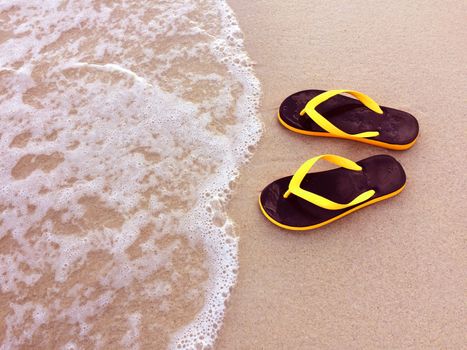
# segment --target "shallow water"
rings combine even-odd
[[[222,321],[225,305],[237,274],[237,241],[224,208],[240,165],[248,158],[251,148],[259,139],[260,126],[256,113],[260,88],[243,47],[242,36],[233,14],[224,1],[26,1],[0,1],[0,123],[0,182],[0,348],[165,348],[192,348],[212,345]]]

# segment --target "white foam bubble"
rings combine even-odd
[[[19,347],[39,334],[47,338],[47,325],[58,321],[73,339],[63,338],[62,348],[79,348],[84,338],[95,348],[106,348],[106,336],[99,326],[99,318],[112,317],[112,310],[132,307],[124,321],[120,342],[125,347],[138,347],[142,328],[148,317],[145,304],[156,304],[156,309],[168,317],[177,306],[169,299],[184,288],[181,298],[195,309],[198,300],[204,300],[194,318],[177,329],[165,329],[171,337],[171,348],[207,347],[212,345],[223,318],[226,300],[235,281],[238,268],[237,238],[232,235],[233,225],[224,210],[230,193],[230,184],[260,136],[261,126],[256,116],[260,89],[243,46],[242,35],[234,15],[224,0],[159,2],[126,0],[121,3],[97,4],[90,0],[34,2],[14,0],[0,6],[8,38],[0,43],[0,121],[4,129],[0,132],[0,242],[6,242],[4,251],[0,250],[0,292],[9,294],[10,304],[3,344],[8,347]],[[36,298],[34,291],[48,290],[34,302],[25,300]],[[192,260],[181,266],[178,261],[186,256]],[[19,326],[23,327],[22,336],[15,336]],[[25,322],[32,311],[32,323]]]

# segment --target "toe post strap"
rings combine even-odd
[[[325,154],[310,159],[303,163],[295,173],[290,181],[288,189],[283,196],[284,198],[288,198],[291,193],[311,203],[328,210],[338,210],[350,207],[366,201],[370,198],[374,196],[375,192],[374,190],[369,190],[359,195],[351,201],[347,203],[337,203],[319,195],[303,189],[299,186],[314,164],[319,160],[325,160],[350,170],[357,171],[362,171],[362,167],[356,163],[346,158],[330,154]]]
[[[310,100],[299,114],[302,116],[306,113],[316,124],[329,133],[333,135],[342,137],[365,138],[375,137],[379,135],[379,131],[370,131],[354,134],[349,134],[337,127],[318,112],[316,111],[316,107],[320,104],[337,95],[344,93],[350,94],[356,98],[365,106],[377,114],[382,115],[383,112],[379,105],[370,97],[360,92],[352,90],[329,90],[318,95]]]

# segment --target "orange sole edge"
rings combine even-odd
[[[351,209],[335,217],[321,223],[315,225],[303,227],[297,227],[285,225],[278,222],[268,215],[262,205],[261,200],[261,194],[259,197],[259,202],[260,208],[264,216],[272,223],[284,229],[295,231],[303,231],[315,229],[323,226],[333,222],[350,214],[356,211],[365,207],[384,200],[388,199],[397,195],[406,187],[406,182],[402,187],[395,191],[386,195],[377,198],[363,203],[362,204]]]
[[[388,149],[393,150],[405,150],[410,148],[416,143],[418,136],[411,143],[403,145],[391,144],[379,141],[362,138],[336,136],[326,132],[315,132],[298,129],[291,126],[286,123],[281,117],[278,111],[278,118],[280,123],[286,128],[292,131],[300,134],[312,136],[327,137],[343,139],[356,141]]]

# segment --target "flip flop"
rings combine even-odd
[[[400,193],[405,186],[406,176],[402,167],[393,157],[386,155],[377,155],[355,162],[336,155],[327,154],[312,158],[303,163],[294,175],[279,179],[266,186],[260,195],[259,202],[261,210],[268,220],[284,229],[295,230],[310,230],[323,226],[343,217],[357,210],[375,203],[392,197]],[[342,167],[326,171],[314,173],[308,173],[312,166],[320,159],[326,160]]]
[[[333,137],[353,140],[393,150],[404,150],[413,146],[419,133],[418,121],[409,113],[388,107],[380,106],[368,96],[357,91],[349,90],[332,90],[328,91],[314,90],[305,90],[291,95],[284,100],[279,109],[278,117],[281,124],[292,131],[302,134],[316,136]],[[339,95],[343,93],[353,95],[357,99]]]

